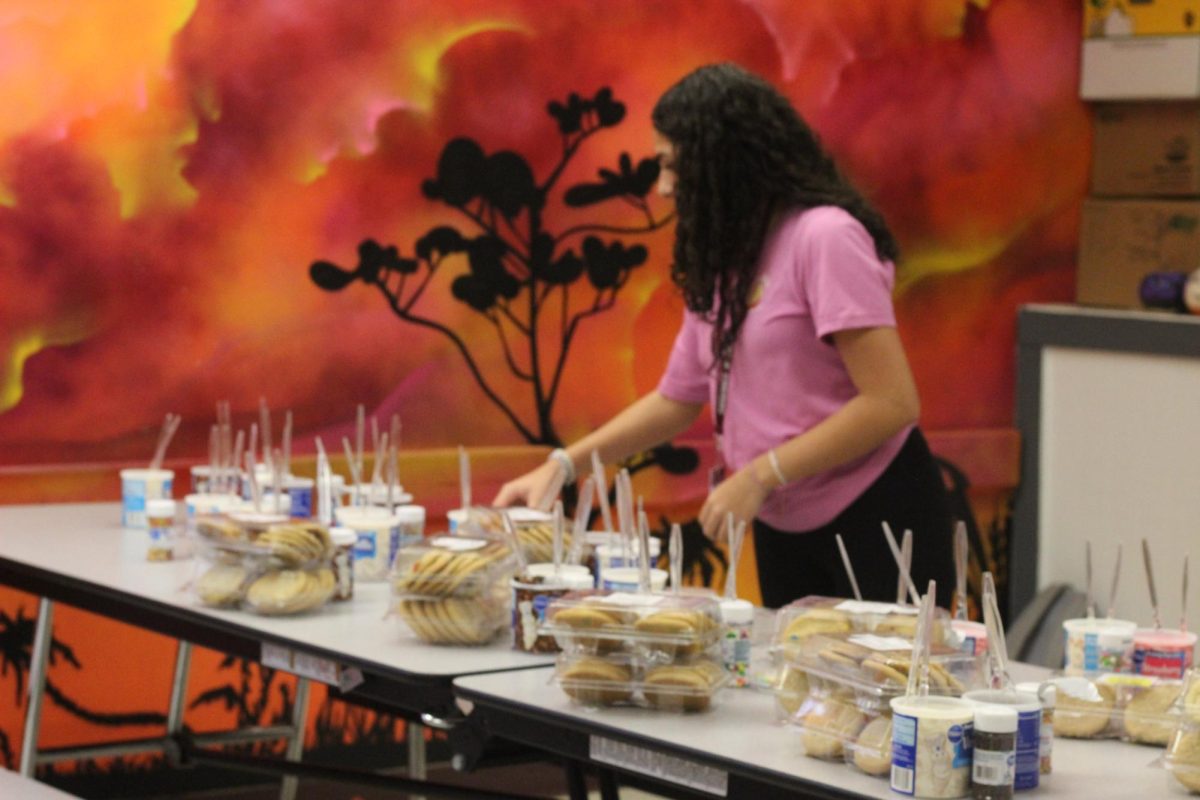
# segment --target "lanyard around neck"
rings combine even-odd
[[[718,438],[723,435],[724,424],[728,402],[731,365],[731,353],[721,358],[715,404],[715,433]]]

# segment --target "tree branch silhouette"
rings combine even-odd
[[[378,286],[395,314],[404,321],[434,330],[449,339],[465,362],[474,381],[522,437],[531,444],[561,445],[552,420],[567,356],[581,322],[610,307],[633,270],[647,261],[646,247],[599,239],[599,234],[641,235],[666,225],[671,215],[656,220],[646,199],[657,179],[659,168],[656,158],[634,159],[622,152],[614,168],[599,168],[597,181],[574,184],[562,192],[565,205],[579,209],[619,199],[647,217],[643,226],[578,225],[557,236],[546,228],[543,214],[550,194],[588,138],[623,121],[626,107],[613,98],[611,90],[604,87],[589,99],[572,92],[564,102],[550,101],[546,110],[556,122],[563,144],[562,156],[540,184],[525,158],[509,150],[489,154],[471,138],[456,138],[444,145],[434,177],[421,184],[424,195],[457,211],[475,230],[468,234],[446,224],[429,230],[414,243],[414,256],[401,256],[397,247],[366,238],[359,245],[359,263],[349,270],[329,261],[314,261],[309,268],[310,279],[326,291],[340,291],[357,280]],[[452,297],[488,319],[496,334],[506,369],[528,386],[536,419],[530,422],[517,415],[512,399],[503,397],[484,373],[484,362],[451,326],[416,312],[416,305],[441,265],[451,258],[467,268],[451,279]],[[591,304],[573,313],[571,285],[581,281],[589,282],[597,294]],[[562,246],[565,239],[588,232],[578,248]],[[553,318],[542,319],[544,310],[558,317],[554,336],[546,336]],[[422,271],[421,282],[412,291],[407,277]],[[556,288],[562,291],[557,309],[547,304]]]

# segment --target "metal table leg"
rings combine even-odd
[[[286,751],[285,757],[287,761],[297,762],[301,760],[304,745],[310,690],[309,679],[302,677],[298,677],[295,701],[293,709],[292,731]],[[280,800],[294,800],[298,787],[298,778],[290,775],[283,778],[281,788]]]
[[[52,638],[53,612],[53,601],[43,597],[39,602],[38,615],[32,647],[29,674],[29,700],[26,714],[19,768],[20,775],[33,778],[37,757],[37,748],[49,655]]]
[[[190,667],[191,643],[183,640],[178,640],[178,646],[169,701],[166,727],[167,737],[182,732],[188,679]]]
[[[425,734],[426,726],[420,723],[408,721],[405,728],[406,734],[408,756],[407,773],[408,777],[415,780],[427,780],[427,756]],[[414,796],[412,800],[424,800],[424,796]]]
[[[599,771],[599,779],[601,800],[619,800],[619,784],[616,773],[613,770],[602,768]]]
[[[586,777],[580,762],[573,760],[568,760],[564,767],[569,800],[587,800],[588,796]]]

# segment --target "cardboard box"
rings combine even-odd
[[[1200,105],[1192,101],[1171,103],[1144,103],[1100,104],[1094,108],[1093,126],[1092,195],[1108,197],[1177,197],[1200,196]]]
[[[1080,92],[1084,100],[1175,100],[1200,98],[1200,35],[1177,35],[1173,36],[1128,36],[1117,38],[1086,39],[1083,43]]]
[[[1200,34],[1200,0],[1084,0],[1084,38],[1109,38],[1133,36],[1164,36],[1186,34]]]
[[[1138,289],[1142,279],[1147,273],[1165,271],[1190,271],[1200,268],[1200,200],[1124,200],[1090,199],[1084,202],[1075,298],[1080,304],[1132,308],[1141,308]]]
[[[1200,0],[1083,0],[1083,46],[1081,72],[1081,96],[1088,100],[1182,99],[1200,98]]]

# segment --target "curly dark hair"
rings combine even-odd
[[[728,356],[744,320],[762,246],[774,215],[795,209],[829,205],[843,208],[867,228],[880,259],[897,260],[899,249],[881,214],[842,176],[816,136],[787,99],[763,79],[732,63],[703,66],[685,76],[662,95],[651,112],[653,125],[673,146],[677,180],[674,193],[678,217],[671,275],[691,311],[707,313],[714,326],[712,348],[717,359]]]

